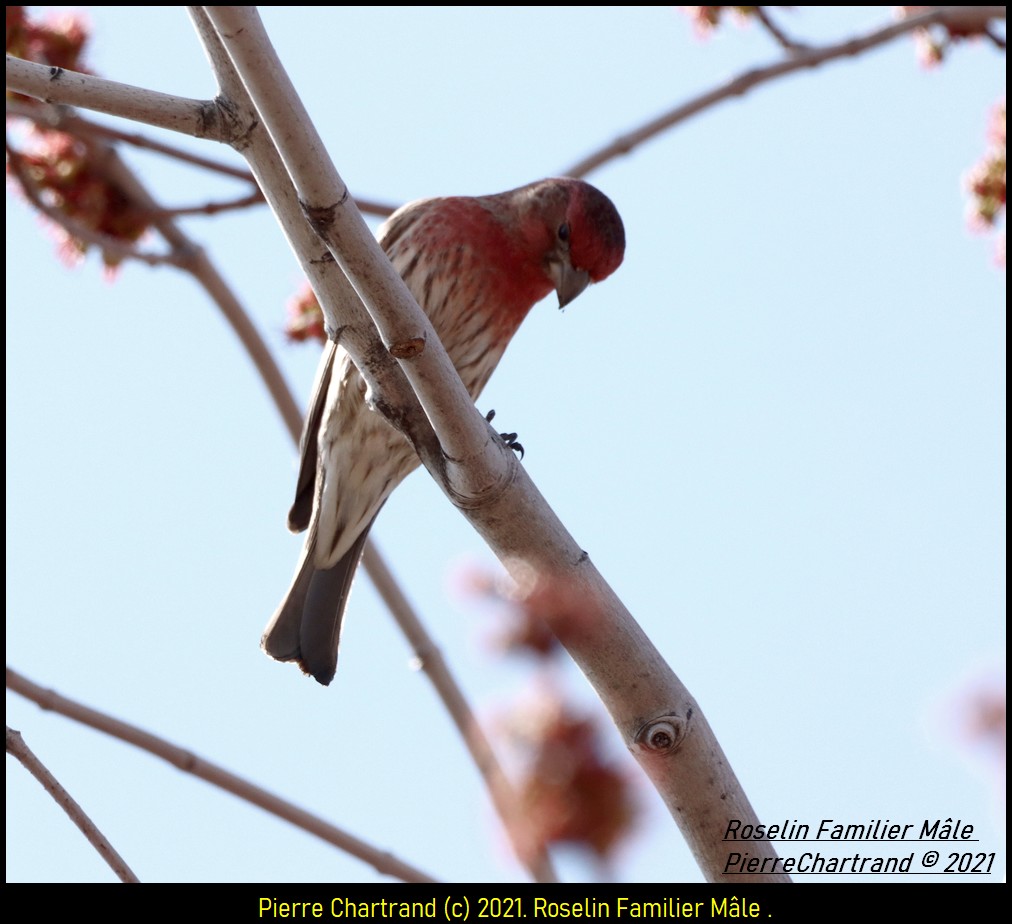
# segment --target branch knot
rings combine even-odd
[[[691,715],[691,709],[686,717],[675,715],[664,715],[653,719],[644,725],[635,736],[635,744],[642,749],[660,754],[672,754],[681,746],[688,734]]]
[[[388,348],[390,354],[397,359],[409,359],[419,355],[424,351],[426,342],[425,337],[414,337],[392,343]]]

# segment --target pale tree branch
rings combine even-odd
[[[448,473],[442,482],[465,504],[497,490],[509,480],[513,457],[476,409],[432,327],[359,214],[272,47],[254,8],[205,7],[285,165],[304,213],[354,287],[381,336],[386,352],[396,358],[417,399],[408,394],[395,403],[379,388],[371,391],[384,397],[383,411],[395,426],[406,431],[426,465]],[[341,330],[341,318],[330,315],[327,303],[322,305],[329,327]],[[420,401],[426,420],[419,420],[415,409]],[[348,345],[349,353],[358,361],[354,346]]]
[[[6,671],[6,687],[34,702],[42,709],[52,711],[155,755],[185,773],[190,774],[256,806],[362,860],[382,874],[409,882],[435,882],[427,874],[287,801],[194,753],[129,723],[112,717],[40,686],[8,667]]]
[[[325,250],[306,220],[277,151],[259,123],[243,136],[242,148],[321,304],[329,314],[332,329],[340,331],[342,343],[353,355],[377,392],[403,403],[410,403],[413,410],[413,428],[425,438],[425,424],[407,381],[380,341],[348,279]],[[438,654],[438,649],[394,579],[373,541],[368,541],[362,562],[405,636],[426,665],[427,672],[489,788],[493,805],[502,819],[507,836],[513,840],[516,855],[538,881],[553,881],[556,877],[549,857],[542,844],[525,850],[515,840],[517,826],[512,824],[517,799],[450,671]],[[248,123],[253,125],[255,112],[247,94],[201,7],[191,9],[191,16],[205,46],[222,93],[238,111],[248,110]],[[332,341],[324,349],[334,350]]]
[[[95,137],[159,154],[189,165],[251,184],[256,188],[255,178],[248,169],[233,166],[158,140],[137,132],[128,132],[87,119],[64,105],[44,104],[30,104],[14,99],[7,99],[6,115],[20,117],[47,129],[65,132],[85,139]],[[167,214],[214,214],[220,211],[265,203],[265,198],[257,187],[256,192],[233,202],[190,207],[175,207],[164,209]],[[394,212],[398,206],[377,200],[355,196],[356,204],[363,213],[385,218]]]
[[[6,63],[7,88],[50,104],[50,108],[41,112],[35,107],[20,105],[14,100],[7,100],[7,113],[30,119],[47,127],[81,136],[88,133],[153,151],[203,168],[249,182],[255,182],[250,172],[229,166],[136,133],[122,132],[56,109],[55,105],[76,106],[207,140],[225,141],[235,135],[228,109],[220,101],[188,99],[128,85],[90,75],[44,65],[7,55]],[[356,197],[356,203],[362,212],[380,217],[387,217],[396,209],[395,205],[370,198]]]
[[[579,632],[566,632],[566,626],[548,620],[607,706],[624,740],[665,799],[708,880],[786,881],[785,874],[746,876],[725,873],[726,853],[721,839],[729,817],[756,824],[758,820],[697,704],[544,500],[526,474],[474,407],[425,317],[361,220],[252,8],[203,8],[214,24],[290,174],[306,214],[352,282],[391,353],[396,356],[439,439],[435,456],[428,441],[418,449],[424,465],[522,586],[546,580],[568,586],[586,618]],[[754,844],[756,857],[773,860],[776,855],[768,841]]]
[[[65,132],[80,137],[93,136],[130,145],[139,149],[151,151],[205,170],[254,184],[253,178],[249,171],[208,158],[147,136],[138,132],[128,132],[104,125],[82,116],[74,110],[67,108],[68,103],[28,103],[15,98],[7,100],[6,115],[26,119],[45,129]],[[87,78],[91,75],[81,75]]]
[[[333,341],[339,335],[342,344],[352,355],[373,392],[385,395],[399,406],[417,405],[408,382],[377,336],[374,328],[348,279],[309,226],[287,172],[233,71],[232,65],[200,8],[190,8],[190,14],[202,40],[221,88],[219,99],[234,116],[234,133],[229,142],[246,158],[323,309]],[[404,425],[414,430],[414,438],[424,442],[431,434],[422,416],[417,413]],[[334,350],[334,342],[329,342],[324,349]]]
[[[43,787],[70,818],[122,882],[135,883],[140,881],[125,861],[80,806],[26,744],[20,732],[7,726],[6,735],[6,752],[15,757]]]
[[[941,24],[964,28],[972,26],[984,31],[990,19],[1005,19],[1006,7],[938,7],[928,12],[900,20],[862,35],[821,47],[792,46],[787,57],[766,66],[751,68],[715,87],[673,108],[638,128],[622,135],[564,170],[563,175],[582,178],[617,157],[627,154],[646,142],[692,117],[725,101],[742,96],[762,85],[800,70],[814,68],[831,61],[846,57],[854,57],[916,30],[930,25]]]
[[[78,106],[201,138],[220,139],[226,135],[225,126],[219,121],[220,111],[212,102],[185,98],[141,88],[94,76],[27,61],[7,54],[6,59],[7,88],[47,102]]]

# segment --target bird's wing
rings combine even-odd
[[[308,528],[311,519],[314,499],[318,452],[318,435],[332,375],[337,347],[333,341],[327,340],[317,373],[313,395],[305,423],[300,446],[300,460],[295,499],[288,515],[288,529],[293,532],[301,532]]]

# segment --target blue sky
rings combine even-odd
[[[966,231],[961,176],[982,155],[988,110],[1005,88],[1004,58],[982,43],[960,46],[939,70],[921,70],[909,39],[779,81],[699,116],[589,176],[623,213],[629,246],[622,269],[561,313],[548,301],[532,312],[479,403],[523,441],[532,478],[700,703],[763,821],[964,819],[1004,870],[1003,810],[994,773],[960,741],[958,701],[985,677],[1005,684],[1005,272],[992,264],[992,242]],[[259,652],[259,634],[288,584],[300,544],[283,526],[295,479],[295,452],[250,365],[209,301],[180,273],[131,265],[110,285],[94,261],[66,270],[28,208],[7,199],[7,663],[39,683],[168,737],[449,881],[511,880],[522,876],[497,833],[486,798],[451,726],[365,577],[355,583],[336,682],[326,691]],[[779,51],[760,29],[729,26],[703,44],[674,8],[508,10],[265,8],[263,20],[351,190],[395,203],[431,195],[492,193],[555,173],[620,133]],[[8,695],[7,716],[146,881],[377,881],[371,868],[155,759]],[[500,567],[423,471],[412,476],[384,508],[373,535],[491,727],[532,693],[533,666],[494,652],[495,615],[459,592],[460,574]],[[272,217],[266,210],[184,222],[240,294],[302,403],[307,402],[318,351],[284,341],[284,305],[300,275]],[[196,98],[213,96],[214,84],[186,15],[176,8],[94,8],[91,67],[108,78]],[[107,881],[111,874],[33,780],[7,763],[7,881]],[[620,853],[613,874],[626,881],[699,880],[699,873],[666,809],[643,782],[641,827]],[[166,205],[220,198],[237,188],[143,154],[127,154]],[[776,10],[782,24],[813,43],[885,23],[889,8]],[[600,708],[587,682],[570,666],[554,678],[586,710]],[[599,875],[578,852],[558,852],[560,872],[575,881]],[[168,140],[235,162],[228,151],[174,136]],[[637,771],[613,733],[614,755]]]

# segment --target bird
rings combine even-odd
[[[583,180],[563,177],[545,179],[491,196],[426,198],[401,206],[377,231],[378,242],[429,319],[472,398],[476,400],[531,307],[555,290],[561,308],[615,271],[624,259],[625,230],[617,209],[606,195]],[[261,646],[275,660],[297,662],[302,671],[326,686],[335,677],[342,621],[350,588],[371,525],[391,492],[420,462],[409,440],[366,403],[366,383],[340,343],[326,342],[303,434],[295,500],[287,518],[291,532],[308,531],[291,585],[263,634]]]

